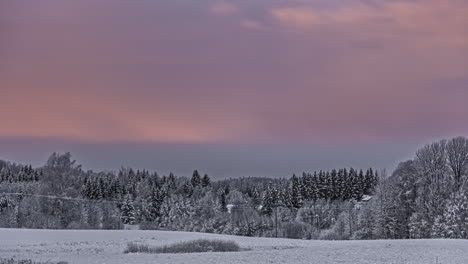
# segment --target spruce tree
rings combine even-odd
[[[154,188],[151,193],[151,194],[147,200],[146,217],[147,221],[153,221],[157,219],[160,215],[160,212],[162,204],[165,198],[165,193],[161,190],[162,189]]]
[[[192,184],[190,182],[186,182],[183,186],[184,194],[185,192],[186,197],[191,197],[193,193],[193,188],[194,188]]]
[[[198,171],[196,169],[193,173],[191,180],[191,183],[194,188],[201,185],[202,181],[201,177]]]
[[[217,193],[219,198],[220,206],[221,213],[222,212],[226,212],[227,210],[227,197],[226,190],[224,188],[220,188]]]
[[[261,210],[263,214],[265,214],[269,216],[271,216],[273,212],[273,208],[276,207],[277,203],[276,199],[277,193],[270,184],[268,186],[263,195],[262,204],[262,208]]]
[[[132,200],[132,198],[130,195],[126,195],[124,200],[120,208],[121,214],[122,223],[132,225],[136,223],[136,210]]]
[[[338,175],[336,169],[333,169],[330,174],[330,199],[333,200],[337,200],[339,196],[338,185]]]
[[[206,174],[205,174],[202,179],[201,182],[202,187],[207,187],[211,185],[211,181],[208,175]]]
[[[301,208],[303,204],[302,193],[302,187],[301,183],[299,179],[296,175],[293,175],[291,181],[291,187],[290,191],[291,191],[290,195],[291,199],[291,205],[292,207],[297,209]]]

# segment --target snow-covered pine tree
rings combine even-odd
[[[292,207],[297,209],[301,208],[303,204],[302,191],[302,185],[299,178],[294,174],[291,179],[291,186],[290,190],[291,204]]]
[[[183,186],[184,194],[185,192],[186,197],[190,197],[192,196],[194,187],[193,186],[190,182],[187,181]]]
[[[219,198],[220,208],[221,212],[227,212],[227,198],[226,189],[222,188],[220,188],[219,190],[218,188],[217,194]]]
[[[263,214],[265,214],[269,216],[271,216],[273,212],[273,208],[276,206],[277,190],[273,188],[271,184],[269,184],[263,195],[262,208],[261,210]]]
[[[302,177],[302,194],[303,200],[311,200],[312,192],[312,182],[311,184],[312,179],[312,175],[307,173],[303,172]]]
[[[342,189],[342,194],[343,200],[348,200],[352,199],[352,178],[349,173],[347,169],[344,169],[343,171],[343,175],[344,181],[341,183],[343,184]]]
[[[122,223],[132,225],[136,223],[136,209],[133,203],[133,201],[131,195],[126,195],[122,204],[120,208],[121,214]]]
[[[311,181],[311,197],[310,195],[311,200],[316,201],[320,198],[319,195],[320,195],[319,184],[319,179],[317,173],[318,172],[314,172],[314,174]]]
[[[145,204],[143,215],[147,221],[155,221],[159,216],[160,218],[160,213],[162,204],[165,198],[165,194],[161,189],[154,187],[149,197],[146,199]]]
[[[329,178],[330,186],[330,199],[333,200],[337,200],[339,195],[338,186],[337,187],[338,179],[338,175],[336,169],[333,169],[330,174],[330,180]]]
[[[206,173],[201,180],[201,183],[202,187],[207,187],[211,185],[211,181],[208,175]]]
[[[201,185],[202,181],[201,177],[198,171],[196,170],[194,170],[193,175],[192,173],[191,183],[194,188]]]
[[[260,195],[256,186],[255,185],[251,192],[251,202],[252,204],[255,208],[259,206],[257,205],[260,205],[261,201],[261,199]]]

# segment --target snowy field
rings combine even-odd
[[[368,263],[379,264],[383,263],[402,264],[461,264],[468,263],[468,240],[441,240],[359,241],[315,241],[263,238],[253,238],[197,233],[157,231],[122,231],[68,230],[42,230],[0,229],[0,258],[5,258],[32,259],[38,261],[67,261],[71,263],[105,263],[110,264],[143,263],[201,263],[206,264],[233,263],[314,263],[321,264],[334,263],[347,264]],[[249,249],[241,252],[219,253],[167,254],[124,254],[123,252],[128,242],[146,243],[152,245],[164,245],[182,241],[192,240],[200,238],[221,239],[236,241],[242,248]]]

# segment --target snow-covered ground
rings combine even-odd
[[[71,263],[106,263],[111,264],[144,263],[168,263],[172,264],[185,263],[219,264],[224,263],[308,263],[325,264],[329,263],[352,264],[364,263],[383,264],[430,264],[434,263],[447,264],[461,264],[468,263],[468,240],[418,240],[344,241],[316,241],[264,238],[253,238],[197,233],[157,231],[123,231],[69,230],[36,230],[14,229],[0,229],[0,258],[5,258],[32,259],[38,261],[67,261]],[[139,242],[154,245],[163,245],[201,238],[225,239],[235,241],[243,248],[249,249],[241,252],[219,253],[171,254],[123,254],[127,242]]]

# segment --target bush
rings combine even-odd
[[[123,253],[188,253],[211,252],[231,252],[240,251],[240,248],[238,244],[232,241],[212,240],[202,239],[192,241],[182,242],[170,245],[159,247],[152,247],[146,244],[140,244],[132,242],[127,245],[127,249]]]
[[[309,237],[309,229],[310,229],[306,224],[297,222],[290,222],[292,223],[288,223],[283,227],[284,231],[284,237],[292,239],[305,239]]]
[[[346,219],[348,218],[346,214],[347,213],[341,213],[331,229],[323,230],[320,235],[319,239],[324,240],[345,240],[349,239],[350,234],[349,233],[349,228],[348,223]]]

